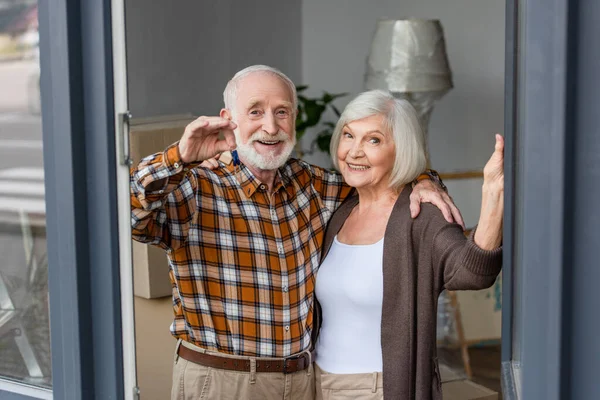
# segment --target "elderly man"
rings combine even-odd
[[[225,107],[218,117],[200,117],[187,126],[180,141],[161,152],[145,158],[131,173],[132,228],[134,240],[159,246],[167,251],[173,292],[174,323],[170,326],[172,335],[178,339],[173,376],[172,399],[312,399],[314,395],[311,334],[313,323],[313,292],[325,227],[330,217],[350,191],[338,174],[289,157],[295,144],[296,90],[290,79],[278,70],[264,66],[251,66],[237,73],[227,85],[224,94]],[[427,180],[415,188],[412,207],[413,216],[419,213],[419,201],[430,201],[442,209],[448,220],[454,218],[461,224],[460,214],[446,193]],[[215,169],[199,167],[201,162],[233,148],[239,153],[240,165],[220,163]]]

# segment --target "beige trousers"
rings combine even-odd
[[[383,400],[383,377],[381,372],[353,374],[335,374],[324,371],[314,362],[315,372],[316,400]]]
[[[312,365],[306,370],[289,374],[266,372],[241,372],[208,367],[191,362],[179,357],[175,354],[173,373],[173,383],[171,395],[171,400],[198,400],[202,399],[227,400],[313,400],[315,396],[315,379]],[[196,351],[239,359],[253,359],[248,357],[229,356],[225,354],[210,352],[182,340],[181,344]],[[254,358],[259,362],[266,358]]]

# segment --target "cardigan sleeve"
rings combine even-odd
[[[450,290],[477,290],[487,288],[493,285],[502,267],[502,247],[492,250],[483,250],[474,243],[475,228],[467,238],[459,225],[446,223],[438,229],[433,238],[432,249],[432,260],[434,272],[441,287]]]

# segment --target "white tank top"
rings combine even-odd
[[[383,294],[383,239],[371,245],[349,245],[338,242],[337,235],[327,256],[319,268],[316,281],[315,291],[322,309],[323,321],[316,347],[316,361],[323,370],[332,373],[366,373],[382,371],[381,326]]]

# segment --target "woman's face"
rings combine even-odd
[[[385,190],[389,188],[389,180],[395,160],[395,145],[391,133],[385,128],[384,119],[381,115],[374,115],[350,123],[344,126],[337,151],[338,165],[346,183],[354,188],[371,190],[380,189]]]

